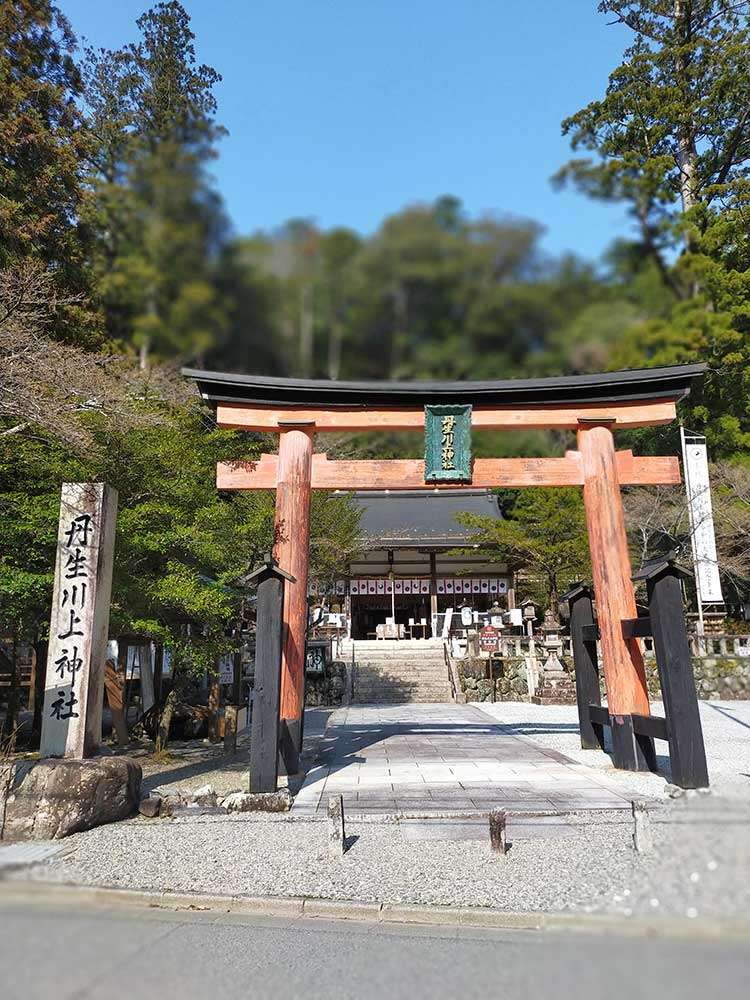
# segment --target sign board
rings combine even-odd
[[[704,604],[723,603],[715,538],[708,463],[706,446],[701,439],[687,438],[684,442],[683,452],[688,509],[697,586],[699,599]]]
[[[471,405],[426,405],[425,410],[425,482],[471,482]]]
[[[480,630],[480,647],[483,652],[496,652],[498,645],[499,631],[490,624]]]
[[[112,577],[117,492],[103,483],[65,483],[62,487],[40,750],[41,756],[85,757],[93,753],[101,741],[101,725]]]
[[[221,684],[234,684],[234,654],[230,653],[223,653],[219,659],[219,679]]]
[[[306,672],[316,674],[324,674],[325,668],[331,657],[331,644],[330,640],[309,640],[306,645],[305,662],[305,666]]]

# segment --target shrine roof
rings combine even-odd
[[[464,512],[500,519],[501,515],[496,498],[490,490],[464,489],[459,490],[419,491],[381,491],[355,492],[354,500],[362,509],[360,531],[369,543],[391,548],[422,546],[448,547],[466,545],[470,540],[475,530],[457,522],[456,515]]]
[[[581,404],[666,399],[677,401],[686,397],[694,384],[699,383],[707,367],[704,363],[580,375],[482,381],[440,382],[436,381],[341,381],[313,379],[281,378],[183,368],[181,374],[195,381],[204,400],[213,403],[235,403],[279,407],[320,407],[329,409],[356,406],[387,407],[420,407],[424,405],[455,402],[480,406],[503,406],[574,403]]]

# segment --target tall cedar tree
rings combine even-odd
[[[189,16],[176,0],[157,5],[136,21],[143,38],[117,52],[87,49],[83,71],[88,109],[99,144],[92,183],[91,223],[99,234],[96,269],[110,334],[136,344],[145,368],[152,352],[200,359],[220,335],[224,322],[212,273],[225,223],[220,203],[207,178],[206,166],[215,155],[215,143],[225,131],[215,122],[216,102],[212,90],[221,77],[211,67],[197,64]]]
[[[97,322],[84,297],[88,290],[86,274],[87,240],[80,213],[84,193],[83,174],[92,141],[76,103],[82,85],[73,57],[75,40],[65,16],[47,0],[14,0],[0,4],[0,229],[0,269],[39,261],[55,275],[57,293],[62,301],[51,332],[58,337],[91,346],[98,343]]]
[[[674,301],[667,317],[634,327],[611,358],[611,364],[631,366],[705,360],[710,364],[703,400],[696,400],[688,419],[695,428],[704,428],[716,453],[733,455],[750,448],[750,248],[747,219],[750,202],[750,3],[725,0],[605,0],[598,9],[635,35],[621,65],[611,73],[606,94],[563,122],[563,132],[571,137],[573,148],[593,154],[572,160],[558,175],[558,182],[570,181],[591,197],[627,203],[639,230],[641,254],[653,261]]]

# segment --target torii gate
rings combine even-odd
[[[313,435],[327,433],[423,430],[428,408],[459,404],[469,413],[471,431],[548,429],[577,431],[577,449],[557,458],[474,459],[460,483],[468,487],[582,486],[608,702],[614,725],[619,717],[650,714],[644,663],[636,638],[623,636],[622,622],[637,616],[620,490],[622,485],[674,485],[682,481],[677,457],[635,457],[631,450],[615,451],[614,430],[669,424],[676,416],[676,405],[702,376],[706,366],[697,364],[579,376],[479,382],[347,382],[287,379],[183,369],[183,374],[197,381],[202,398],[215,406],[218,426],[279,435],[278,454],[263,454],[258,462],[217,464],[217,488],[225,490],[276,489],[275,556],[281,568],[296,578],[285,590],[280,716],[287,737],[283,755],[288,773],[297,769],[303,705],[311,490],[357,490],[457,488],[456,478],[442,482],[426,478],[425,462],[417,459],[329,461],[325,454],[313,454]]]

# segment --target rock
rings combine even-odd
[[[12,765],[9,780],[3,784],[4,801],[0,801],[0,836],[7,840],[42,840],[57,839],[107,823],[131,817],[138,808],[142,775],[141,766],[127,757],[97,757],[88,759],[45,758],[39,761],[24,761]]]
[[[186,807],[187,801],[181,793],[174,793],[168,794],[162,797],[160,812],[160,817],[169,817],[173,815],[177,809],[182,809]]]
[[[293,800],[291,794],[285,787],[275,792],[261,793],[233,792],[222,799],[220,805],[229,812],[248,812],[252,811],[275,812],[282,812],[290,810]]]
[[[198,806],[212,807],[217,805],[217,796],[215,790],[212,785],[206,784],[198,789],[190,795],[190,801]]]
[[[153,818],[159,815],[162,803],[161,796],[149,796],[140,801],[138,809],[140,814],[147,818]]]

